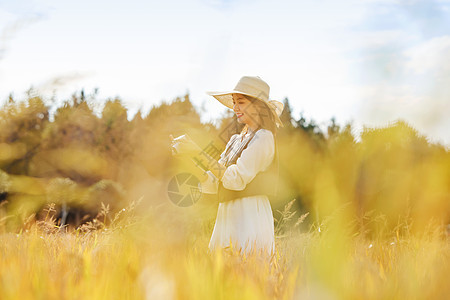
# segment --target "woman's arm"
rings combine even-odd
[[[275,142],[273,134],[269,130],[261,129],[256,132],[254,137],[242,152],[236,163],[229,166],[224,173],[221,179],[224,188],[231,190],[235,190],[239,191],[245,189],[246,185],[252,181],[258,173],[266,170],[274,158],[275,147]]]
[[[176,156],[182,157],[184,156],[190,159],[190,161],[194,163],[197,168],[189,168],[200,180],[202,182],[206,181],[208,177],[206,173],[208,170],[219,180],[221,179],[226,169],[225,165],[222,164],[197,145],[197,144],[190,139],[179,141],[178,149],[181,151]],[[171,141],[174,138],[170,135]]]
[[[200,170],[203,170],[204,174],[206,174],[206,171],[211,171],[212,174],[219,180],[221,180],[223,176],[226,169],[226,166],[221,163],[209,155],[209,154],[202,150],[201,152],[197,153],[194,155],[190,155],[190,158]],[[200,181],[203,182],[207,179],[207,175],[203,175],[202,176]],[[206,161],[206,165],[205,167],[205,163]]]

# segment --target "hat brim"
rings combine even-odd
[[[252,97],[254,97],[253,95],[243,92],[235,90],[230,91],[222,92],[218,92],[210,91],[205,93],[212,96],[225,106],[233,110],[233,101],[232,94],[240,94]],[[266,103],[269,107],[275,119],[277,126],[284,127],[283,123],[279,117],[283,111],[284,105],[282,102],[275,100],[264,101],[260,99],[255,98]]]

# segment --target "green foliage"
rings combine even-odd
[[[49,115],[48,108],[40,97],[29,97],[26,102],[17,103],[11,98],[9,102],[4,104],[0,111],[0,168],[10,173],[17,174],[21,174],[28,172],[29,164],[32,157],[38,152],[42,138],[42,133],[48,122]]]

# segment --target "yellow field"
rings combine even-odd
[[[306,231],[293,227],[277,238],[277,255],[267,260],[255,256],[243,257],[236,254],[232,249],[212,254],[207,251],[213,220],[191,222],[192,226],[177,228],[180,224],[169,220],[166,216],[159,218],[154,214],[135,216],[130,214],[120,217],[109,227],[103,226],[101,217],[94,223],[72,233],[67,233],[51,224],[51,218],[25,226],[25,230],[19,233],[3,233],[0,237],[0,299],[250,299],[445,299],[450,293],[448,281],[450,277],[450,244],[445,228],[436,226],[422,234],[407,234],[407,223],[399,225],[389,238],[370,239],[350,235],[349,231],[333,225],[333,220],[325,224],[314,224]]]
[[[96,116],[83,98],[63,105],[50,122],[48,109],[40,98],[32,97],[25,103],[8,102],[0,111],[0,300],[17,299],[312,299],[450,299],[450,280],[450,153],[446,147],[432,143],[403,121],[381,128],[366,128],[357,142],[350,125],[341,128],[333,122],[328,128],[326,137],[303,119],[281,131],[279,137],[280,177],[278,202],[271,203],[275,217],[276,255],[265,259],[257,255],[239,256],[233,248],[216,253],[208,253],[208,243],[212,233],[218,205],[216,197],[206,194],[194,205],[183,207],[173,204],[168,197],[170,179],[180,173],[204,172],[195,165],[173,159],[169,144],[169,134],[189,133],[202,147],[213,142],[220,150],[225,146],[216,140],[229,128],[226,121],[220,129],[202,125],[188,98],[155,108],[144,119],[138,114],[131,122],[126,119],[126,109],[117,100],[106,103],[101,117]],[[61,222],[66,207],[73,216]]]

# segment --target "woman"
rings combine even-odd
[[[269,196],[275,196],[278,176],[277,171],[278,164],[275,139],[277,126],[283,126],[279,116],[283,108],[283,103],[268,99],[270,87],[260,78],[256,77],[245,76],[240,79],[234,90],[226,92],[207,92],[229,108],[233,109],[239,122],[245,125],[241,133],[232,136],[220,158],[205,174],[201,181],[201,189],[203,193],[218,194],[219,204],[216,221],[209,245],[211,251],[229,247],[240,252],[261,252],[271,255],[275,252],[274,231],[274,221]],[[191,141],[185,142],[184,148],[196,149],[198,154],[199,147],[194,145]]]

